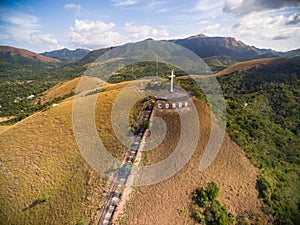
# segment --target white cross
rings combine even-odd
[[[170,76],[168,76],[172,79],[171,80],[170,92],[173,93],[173,79],[175,76],[173,70],[172,71],[172,72]]]

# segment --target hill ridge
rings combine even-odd
[[[59,63],[60,61],[60,60],[44,56],[37,53],[32,52],[28,50],[14,47],[10,46],[0,46],[0,53],[8,53],[12,55],[19,55],[23,57],[32,59],[40,61],[47,63]]]
[[[215,74],[215,76],[220,76],[228,74],[235,72],[240,72],[248,70],[258,66],[267,65],[274,64],[272,65],[278,64],[276,65],[292,62],[299,62],[300,64],[300,59],[298,58],[265,58],[261,59],[257,59],[241,62],[235,64]]]

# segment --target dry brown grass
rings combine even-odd
[[[103,205],[103,197],[101,197],[104,189],[105,181],[93,171],[90,168],[81,156],[78,150],[74,139],[71,121],[72,101],[67,101],[47,111],[38,113],[10,127],[7,131],[2,133],[0,137],[0,175],[1,179],[0,188],[0,203],[1,207],[0,214],[0,224],[75,224],[78,219],[82,217],[86,221],[93,220],[94,214],[99,206]],[[42,194],[46,194],[50,197],[48,201],[37,205],[31,208],[28,208],[33,202],[40,198]]]
[[[72,91],[75,92],[77,87],[80,80],[80,77],[72,80],[68,81],[61,82],[51,88],[43,93],[41,96],[41,97],[36,100],[36,104],[39,101],[43,104],[52,100],[59,97],[63,97],[63,96],[68,94],[72,92]]]
[[[252,60],[244,62],[238,63],[223,70],[215,74],[215,76],[221,76],[227,74],[234,73],[232,72],[244,71],[248,70],[254,67],[259,66],[266,64],[275,63],[280,63],[285,61],[289,59],[275,58],[263,58],[265,59],[260,59]]]
[[[114,133],[112,126],[111,119],[111,115],[112,105],[116,97],[122,88],[130,82],[125,82],[120,84],[108,84],[104,86],[105,91],[100,93],[97,100],[96,118],[97,130],[101,138],[101,140],[106,148],[112,155],[120,160],[122,159],[122,157],[126,150],[118,140]]]
[[[0,127],[0,224],[75,224],[78,219],[82,217],[87,223],[96,224],[100,216],[101,208],[105,202],[104,190],[107,182],[92,170],[82,157],[75,142],[72,125],[72,98],[62,102],[57,107],[52,107],[46,111],[37,113],[12,126]],[[129,83],[125,82],[121,84],[109,84],[104,87],[105,91],[100,93],[98,97],[96,111],[96,127],[105,146],[114,156],[121,158],[125,150],[114,135],[110,120],[112,103],[122,87]],[[48,92],[47,100],[67,93],[77,85],[80,80],[76,79],[56,86]],[[49,200],[29,208],[32,203],[40,198],[44,194],[49,195]],[[99,80],[87,79],[86,85],[90,86]],[[89,87],[82,87],[82,91]]]
[[[246,71],[252,68],[261,66],[262,65],[266,65],[271,63],[274,64],[278,64],[292,59],[278,58],[264,58],[262,59],[257,59],[243,62],[237,63],[213,75],[214,76],[220,76],[236,72]],[[210,76],[198,75],[191,74],[189,75],[177,77],[180,79],[184,79],[195,78],[193,79],[206,78]],[[296,60],[298,59],[293,59]]]
[[[0,126],[0,134],[4,132],[10,128],[9,126]]]
[[[209,111],[206,105],[198,100],[195,101],[198,110],[201,129],[199,142],[196,150],[193,156],[185,167],[172,177],[158,184],[136,188],[132,194],[130,202],[128,202],[126,212],[121,220],[120,224],[128,224],[132,225],[137,224],[150,225],[157,224],[171,225],[184,224],[194,224],[190,217],[190,213],[189,206],[191,202],[191,192],[198,187],[203,187],[209,182],[214,180],[220,188],[221,194],[220,198],[221,202],[227,205],[229,212],[235,215],[245,211],[257,213],[263,217],[261,209],[262,203],[258,198],[258,193],[255,187],[258,171],[249,161],[242,150],[226,135],[221,150],[210,167],[203,172],[198,171],[200,158],[208,141],[210,129],[210,116]],[[171,141],[179,137],[179,133],[173,132],[180,130],[178,123],[178,116],[169,112],[165,113],[160,112],[156,115],[162,117],[168,125],[168,129],[166,137],[161,145],[152,151],[146,153],[147,164],[157,163],[167,157],[171,152],[172,146],[177,145]]]
[[[111,116],[112,106],[115,100],[121,89],[130,84],[134,84],[135,82],[139,83],[141,81],[128,81],[130,82],[125,82],[114,84],[105,84],[103,88],[106,91],[99,93],[97,101],[96,118],[97,130],[101,138],[101,140],[106,148],[112,155],[122,161],[123,154],[127,151],[126,147],[122,146],[121,142],[117,138],[114,133],[112,126],[111,120]],[[128,118],[128,125],[130,122],[130,118]],[[125,94],[127,93],[122,93]]]

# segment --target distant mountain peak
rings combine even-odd
[[[196,34],[198,35],[194,35],[187,38],[187,39],[191,39],[202,38],[207,38],[209,37],[203,34]]]
[[[212,57],[217,56],[228,56],[232,57],[235,61],[243,61],[252,59],[259,58],[259,54],[253,49],[249,46],[240,41],[239,41],[232,37],[209,37],[202,34],[197,35],[193,36],[183,39],[174,40],[173,42],[189,49],[195,53],[202,58]]]
[[[85,49],[80,49],[80,48],[73,50],[69,50],[68,48],[65,48],[61,49],[48,52],[41,53],[41,55],[42,55],[53,58],[58,59],[67,63],[75,62],[80,60],[81,59],[89,53],[89,50]]]

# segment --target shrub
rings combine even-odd
[[[231,214],[227,212],[226,206],[221,204],[216,198],[218,197],[219,193],[219,187],[213,182],[209,182],[206,189],[202,188],[197,188],[192,194],[193,205],[192,206],[192,212],[191,217],[197,222],[203,224],[222,225],[233,224],[233,218]]]
[[[211,183],[208,183],[206,191],[208,197],[210,201],[212,201],[216,199],[218,197],[219,193],[219,187],[213,182],[209,182]]]
[[[76,221],[76,225],[87,225],[87,223],[81,218]]]
[[[256,186],[259,192],[259,197],[263,198],[266,202],[268,199],[270,194],[269,193],[270,186],[269,184],[263,176],[259,176],[261,177],[258,177],[257,181]]]
[[[45,194],[42,194],[42,195],[39,199],[40,202],[45,202],[49,200],[49,195]]]

